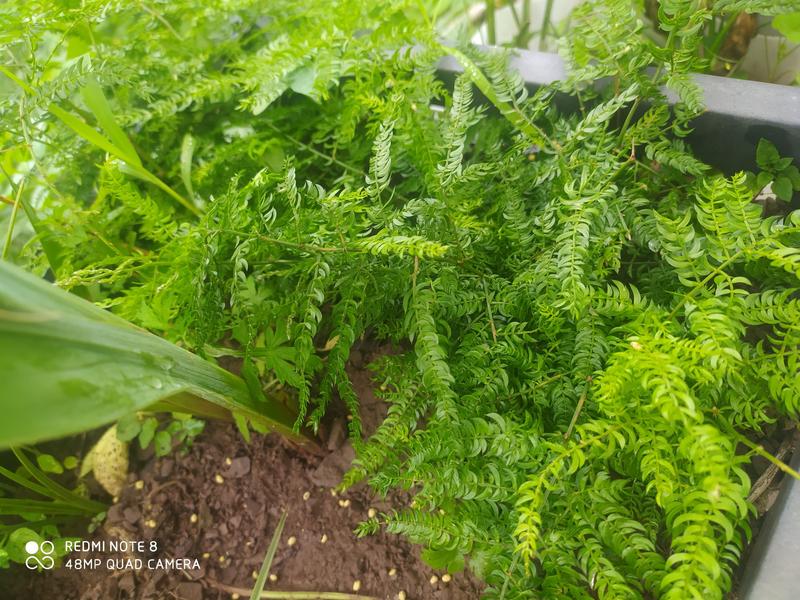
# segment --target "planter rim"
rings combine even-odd
[[[687,139],[697,155],[706,162],[729,174],[741,170],[755,170],[755,148],[762,137],[772,140],[783,156],[790,156],[800,163],[800,87],[700,74],[692,76],[703,90],[706,110],[692,121],[693,132]],[[510,56],[510,67],[518,71],[527,87],[533,90],[567,78],[567,68],[564,60],[559,54],[513,49]],[[454,57],[446,56],[439,61],[438,70],[444,76],[451,76],[463,72],[463,68]],[[671,92],[667,92],[668,101],[675,103],[678,99]],[[566,102],[567,110],[575,110],[577,106]],[[485,50],[500,49],[492,46],[477,46]]]

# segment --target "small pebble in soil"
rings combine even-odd
[[[258,577],[258,572],[254,570],[251,575],[254,580],[256,580]]]
[[[338,494],[336,490],[332,488],[330,490],[331,496],[336,497]]]
[[[214,479],[217,484],[222,484],[224,481],[223,477],[221,475],[217,474]]]
[[[452,580],[451,575],[447,574],[445,574],[441,577],[441,581],[444,583],[448,583]]]
[[[376,509],[373,508],[369,508],[368,513],[368,518],[374,518],[377,514],[377,513]]]
[[[137,490],[142,490],[144,487],[144,481],[142,480],[137,480],[134,484],[134,488]]]
[[[434,575],[432,575],[429,581],[431,585],[435,585],[437,584],[439,579],[438,576]]]
[[[353,582],[352,588],[354,592],[358,592],[360,590],[361,586],[361,581],[359,580],[357,580]]]
[[[231,466],[232,464],[232,459],[226,456],[225,463],[227,466]]]
[[[351,502],[350,501],[349,499],[344,499],[346,500],[340,500],[339,502],[339,506],[345,508],[349,507]]]
[[[406,592],[401,590],[397,595],[397,600],[406,600]]]
[[[303,495],[303,500],[306,501],[310,498],[311,495],[309,491],[306,491]]]
[[[296,544],[297,540],[298,539],[294,536],[292,536],[288,538],[287,543],[288,546],[293,546]]]
[[[150,528],[155,528],[157,524],[155,520],[151,519],[145,522],[146,526]]]
[[[273,582],[277,581],[278,578],[276,574],[273,573],[269,575],[269,581]]]
[[[234,593],[231,595],[231,599],[234,600],[239,600],[240,596],[238,593]]]
[[[194,524],[195,523],[197,523],[198,519],[198,515],[196,514],[192,514],[190,517],[190,522]]]
[[[328,540],[328,536],[325,534],[323,534],[320,540],[321,545],[322,544],[325,544]]]
[[[397,573],[397,572],[396,568],[392,568],[388,571],[388,575],[391,577],[395,577]]]
[[[221,555],[219,558],[219,562],[222,563],[224,563],[226,559],[225,555]]]
[[[202,554],[202,558],[205,559],[211,558],[210,557],[210,553],[206,552]]]

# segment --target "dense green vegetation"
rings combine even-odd
[[[435,18],[417,2],[344,0],[323,3],[179,0],[172,2],[7,3],[0,8],[4,57],[0,111],[6,257],[203,358],[240,358],[249,401],[269,407],[268,398],[296,397],[297,425],[316,427],[329,404],[340,399],[352,413],[350,433],[359,458],[345,482],[367,479],[376,489],[411,488],[414,505],[363,524],[363,534],[383,526],[425,545],[430,563],[456,570],[465,564],[488,582],[488,598],[722,598],[732,574],[748,535],[750,481],[743,468],[755,451],[736,448],[800,412],[800,214],[780,199],[768,216],[754,197],[772,179],[798,190],[797,169],[763,145],[764,174],[722,176],[695,158],[683,140],[702,107],[702,95],[688,74],[698,67],[703,22],[737,11],[788,12],[796,2],[662,0],[658,18],[668,37],[663,48],[636,34],[643,24],[627,0],[596,0],[579,7],[567,56],[568,80],[529,95],[501,52],[483,53],[466,46],[444,47],[435,35]],[[353,345],[363,338],[394,342],[396,350],[374,364],[377,385],[390,406],[389,416],[370,440],[362,440],[357,399],[345,369]],[[0,340],[10,349],[24,306],[2,301]],[[436,61],[449,52],[465,69],[451,86],[437,78]],[[579,114],[561,115],[551,103],[556,90],[578,96]],[[23,385],[0,397],[4,405],[22,405]],[[681,100],[671,109],[660,89],[666,84]],[[254,415],[235,411],[243,432]],[[8,351],[0,372],[16,358]]]

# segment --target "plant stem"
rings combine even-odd
[[[485,278],[482,279],[482,280],[487,309],[492,336],[494,342],[497,343],[497,331],[494,320],[487,286]]]
[[[737,439],[742,443],[750,448],[757,454],[770,462],[783,472],[800,481],[800,473],[791,468],[791,467],[768,452],[760,445],[754,443],[741,434],[736,433]]]
[[[580,397],[570,423],[567,430],[564,435],[564,439],[568,440],[572,434],[577,421],[579,417],[586,400],[586,391]]]
[[[6,259],[10,248],[17,215],[20,203],[22,192],[24,188],[25,181],[23,179],[17,188],[17,190],[7,231],[5,242],[2,253],[2,259]]]
[[[739,17],[739,13],[735,13],[728,18],[723,26],[716,35],[709,50],[710,50],[710,56],[716,59],[719,51],[727,36]]]
[[[347,593],[335,592],[280,591],[279,591],[264,590],[260,594],[259,598],[270,600],[379,600],[374,597]],[[238,594],[241,596],[250,596],[251,589],[230,586],[211,579],[206,579],[213,587],[232,594]]]
[[[496,45],[496,33],[495,10],[495,5],[494,0],[486,0],[486,21],[488,44],[491,45]]]
[[[539,50],[543,52],[546,48],[546,45],[545,45],[547,33],[550,22],[554,0],[547,0],[544,14],[540,31],[539,46]]]

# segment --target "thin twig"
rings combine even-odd
[[[492,336],[494,342],[497,343],[497,331],[493,317],[489,295],[485,278],[482,278],[483,288],[485,296],[487,309]]]
[[[17,187],[17,191],[10,218],[5,242],[2,253],[2,258],[6,259],[11,245],[16,219],[25,183],[24,178]]]
[[[564,434],[564,439],[567,440],[571,437],[574,428],[579,417],[586,400],[586,391],[580,397],[578,403],[574,412],[570,423],[567,430]]]
[[[753,486],[750,493],[747,498],[748,502],[755,503],[759,498],[770,486],[777,475],[780,469],[775,463],[769,465],[767,469],[762,473]],[[794,448],[794,436],[785,439],[774,456],[778,460],[782,461],[786,456]]]
[[[755,453],[771,462],[775,466],[782,471],[788,474],[794,478],[800,481],[800,474],[780,459],[766,451],[762,446],[751,441],[743,435],[737,433],[737,439],[742,443],[752,449]]]

